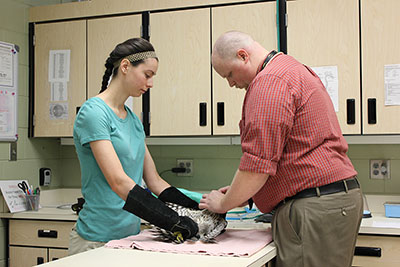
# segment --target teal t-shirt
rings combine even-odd
[[[115,192],[113,192],[97,163],[90,147],[90,142],[98,140],[110,140],[118,156],[124,170],[126,174],[140,185],[142,181],[144,156],[145,154],[145,136],[142,123],[134,113],[126,106],[127,116],[123,119],[119,118],[107,104],[101,99],[97,97],[93,97],[85,102],[80,109],[75,120],[73,134],[76,151],[80,162],[81,172],[82,194],[85,200],[85,203],[82,210],[80,211],[76,229],[79,235],[86,240],[104,242],[115,239],[120,239],[130,235],[134,235],[140,233],[140,219],[136,216],[122,209],[125,203]]]

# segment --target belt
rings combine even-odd
[[[325,185],[318,187],[313,188],[309,188],[299,192],[295,195],[290,197],[285,198],[284,202],[294,199],[313,197],[318,196],[332,194],[344,191],[346,192],[349,190],[356,189],[354,188],[359,188],[360,186],[356,178],[357,177],[353,177],[348,179],[342,180]]]

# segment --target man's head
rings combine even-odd
[[[227,79],[230,87],[244,88],[246,89],[257,74],[257,69],[260,63],[266,55],[266,50],[256,42],[247,34],[236,31],[225,32],[214,44],[212,55],[212,64],[215,70],[222,78]]]

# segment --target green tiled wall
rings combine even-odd
[[[176,165],[176,159],[194,159],[193,177],[182,177],[170,172],[166,172],[162,175],[165,180],[176,186],[193,190],[207,190],[219,188],[230,183],[238,166],[241,154],[241,150],[240,146],[203,146],[195,145],[191,146],[148,146],[159,172],[170,169]],[[349,150],[348,154],[357,172],[363,191],[367,193],[390,194],[400,194],[400,145],[349,145]],[[61,149],[62,163],[60,166],[60,170],[63,175],[63,186],[70,187],[80,187],[80,178],[79,163],[76,157],[73,146],[63,146]],[[387,180],[371,180],[369,177],[369,159],[391,159],[391,179]]]

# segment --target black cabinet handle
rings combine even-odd
[[[199,104],[199,112],[200,118],[199,125],[202,126],[206,126],[207,124],[207,103],[203,103],[205,102]]]
[[[38,237],[51,238],[57,238],[58,234],[59,233],[55,230],[38,230]]]
[[[77,115],[81,107],[79,106],[77,107],[76,108],[76,113]]]
[[[361,256],[368,256],[381,257],[381,248],[377,247],[366,247],[356,246],[355,249],[354,255]]]
[[[58,260],[60,258],[52,258],[52,261]]]
[[[44,258],[42,257],[37,257],[37,265],[45,263],[44,262]]]
[[[217,125],[222,126],[225,124],[224,106],[224,102],[218,102],[217,105]]]
[[[347,99],[347,124],[355,124],[355,99]]]
[[[376,100],[375,98],[372,98],[368,99],[368,124],[375,124],[377,123],[376,112]]]

